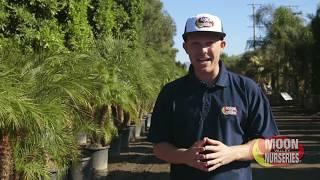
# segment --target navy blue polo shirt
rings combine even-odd
[[[178,148],[189,148],[197,141],[206,137],[220,141],[229,146],[244,144],[250,140],[256,138],[265,138],[277,135],[278,131],[274,120],[268,100],[264,94],[254,81],[246,77],[230,72],[225,68],[224,64],[220,61],[220,71],[216,82],[214,86],[210,87],[198,80],[195,75],[191,67],[187,75],[165,85],[161,91],[158,97],[153,111],[150,130],[148,136],[148,140],[153,143],[167,142],[172,144]],[[170,176],[172,180],[190,179],[217,180],[248,180],[252,179],[252,174],[250,166],[250,161],[235,161],[229,164],[224,165],[211,172],[204,172],[188,166],[180,164],[171,164],[171,169]]]

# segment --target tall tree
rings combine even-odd
[[[114,0],[91,0],[90,4],[89,13],[89,22],[92,27],[94,36],[97,39],[108,36],[112,37],[112,29],[114,29],[116,25],[114,12],[113,9],[115,3]]]
[[[282,90],[290,92],[296,95],[303,93],[303,91],[307,77],[303,70],[309,66],[308,49],[311,36],[309,29],[305,26],[302,18],[294,14],[291,9],[285,7],[281,7],[274,9],[270,6],[269,6],[258,9],[257,22],[265,26],[267,35],[264,40],[264,44],[261,51],[266,67],[272,71],[270,72],[273,86],[277,91]]]
[[[65,28],[66,33],[65,37],[66,41],[66,46],[70,49],[74,51],[78,51],[89,52],[93,45],[93,34],[90,26],[88,20],[88,16],[89,0],[70,0],[67,5],[65,10],[67,11],[66,23],[64,28]]]
[[[316,13],[312,20],[311,24],[312,34],[313,32],[314,42],[313,53],[311,54],[314,54],[312,62],[312,89],[314,94],[320,94],[320,70],[319,72],[320,66],[320,51],[319,53],[320,45],[320,34],[319,36],[320,28],[320,5],[319,5]]]
[[[63,49],[64,45],[64,35],[60,27],[57,23],[57,19],[55,17],[56,13],[66,4],[64,2],[52,1],[41,1],[37,0],[33,1],[16,1],[2,0],[1,3],[0,29],[0,33],[3,37],[8,38],[12,38],[23,48],[28,51],[34,50],[38,52],[50,49],[55,51],[59,51]]]

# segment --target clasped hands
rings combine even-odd
[[[186,164],[192,167],[208,172],[212,171],[235,160],[237,155],[235,151],[232,147],[233,146],[227,146],[221,142],[216,140],[215,140],[205,137],[205,138],[194,143],[194,145],[185,151],[185,158]]]

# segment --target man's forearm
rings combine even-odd
[[[176,164],[190,164],[190,161],[194,160],[191,158],[197,158],[202,156],[197,156],[195,152],[201,152],[204,144],[199,143],[196,147],[192,148],[196,151],[194,152],[190,152],[190,149],[178,148],[171,144],[166,142],[162,142],[154,145],[154,154],[159,158],[169,163]],[[258,140],[254,139],[246,143],[246,144],[231,146],[228,147],[224,145],[225,147],[229,149],[229,153],[226,152],[228,151],[221,150],[226,153],[228,154],[226,154],[230,159],[231,157],[230,161],[238,160],[239,161],[246,161],[251,160],[253,159],[252,152],[252,148],[253,144]],[[194,157],[190,158],[190,157],[192,153]],[[194,149],[197,147],[199,149]],[[213,153],[215,152],[214,150]]]
[[[236,157],[235,160],[242,161],[246,161],[253,160],[254,156],[253,158],[252,152],[252,148],[254,144],[258,139],[255,139],[250,141],[245,144],[233,146],[231,146],[232,149],[235,154]]]
[[[159,158],[169,163],[176,164],[184,164],[184,152],[188,149],[178,148],[176,147],[171,144],[166,142],[162,142],[154,145],[154,154]]]

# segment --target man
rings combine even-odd
[[[148,137],[149,141],[154,142],[154,154],[159,158],[171,163],[171,169],[170,176],[172,180],[192,179],[199,180],[243,180],[252,179],[250,162],[253,158],[250,149],[257,138],[264,138],[277,135],[278,131],[267,99],[259,87],[253,81],[248,78],[229,72],[219,58],[226,44],[223,38],[227,35],[223,32],[221,22],[218,17],[208,14],[200,14],[187,20],[183,36],[184,40],[183,46],[192,64],[187,75],[164,86],[159,95],[153,111],[150,131]]]

